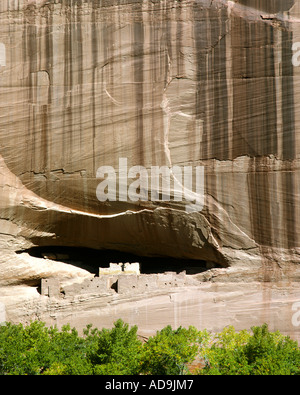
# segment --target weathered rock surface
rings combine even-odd
[[[15,253],[36,246],[78,246],[99,249],[112,249],[148,256],[167,256],[214,262],[226,268],[232,288],[222,291],[231,294],[239,282],[266,283],[284,281],[298,282],[300,255],[300,143],[298,130],[300,126],[300,68],[293,64],[293,44],[300,41],[300,0],[236,0],[163,0],[147,1],[117,0],[97,1],[43,0],[11,0],[0,3],[0,286],[0,296],[6,305],[6,316],[24,319],[23,307],[13,309],[14,290],[20,286],[19,298],[39,307],[39,316],[44,317],[49,313],[44,297],[38,295],[35,288],[42,278],[57,277],[65,286],[93,277],[88,271],[64,263]],[[126,180],[119,168],[120,158],[126,158],[128,167],[143,166],[149,174],[152,166],[204,168],[204,204],[198,212],[187,212],[192,197],[202,200],[194,182],[182,202],[174,200],[178,185],[172,189],[169,201],[151,201],[150,191],[147,199],[136,202],[117,194],[116,201],[99,202],[96,195],[97,186],[103,180],[96,177],[99,166],[110,166],[116,170],[117,192]],[[252,293],[242,296],[246,303],[256,291],[252,286]],[[74,304],[64,301],[67,315]],[[26,319],[37,314],[33,306]],[[214,278],[223,284],[223,274]],[[295,291],[289,301],[296,301]],[[202,290],[195,298],[202,298]],[[289,288],[286,284],[282,296]]]

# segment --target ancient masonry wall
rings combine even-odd
[[[61,287],[60,283],[57,279],[51,278],[41,280],[41,294],[50,297],[63,297],[87,294],[95,294],[104,295],[117,293],[118,294],[131,294],[144,293],[148,291],[162,290],[168,288],[183,286],[186,284],[186,271],[179,273],[173,272],[169,272],[153,274],[140,274],[139,266],[136,264],[111,264],[109,268],[99,269],[99,277],[95,277],[91,279],[87,279],[83,282],[69,286]]]

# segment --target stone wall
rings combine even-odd
[[[125,263],[110,263],[108,268],[104,268],[100,267],[99,270],[99,276],[106,275],[116,275],[120,274],[129,275],[133,274],[138,275],[140,274],[140,265],[138,262],[132,263],[127,262]]]
[[[47,279],[42,279],[41,282],[41,295],[47,296],[50,297],[59,297],[60,295],[60,283],[58,279],[53,278],[49,278]]]
[[[185,272],[178,274],[175,272],[166,272],[168,273],[151,274],[138,276],[134,275],[128,276],[120,276],[117,281],[118,281],[118,293],[123,294],[131,294],[157,291],[158,290],[165,290],[169,288],[180,287],[186,285],[186,277]]]
[[[146,274],[138,275],[134,274],[116,273],[111,273],[101,274],[100,277],[95,277],[70,286],[61,286],[60,282],[56,279],[42,279],[41,284],[41,294],[45,296],[57,298],[91,294],[96,295],[108,295],[116,293],[121,295],[124,294],[131,294],[129,295],[141,294],[147,292],[154,292],[178,287],[182,287],[188,284],[186,273],[182,272],[178,274],[175,272],[169,272],[154,274]]]

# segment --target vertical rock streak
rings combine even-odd
[[[292,47],[299,24],[289,21],[288,13],[296,2],[246,0],[234,2],[183,1],[82,1],[60,0],[46,2],[21,0],[0,5],[0,51],[0,107],[0,153],[10,171],[19,178],[27,189],[43,199],[86,214],[72,219],[51,213],[47,218],[47,232],[57,235],[57,241],[100,247],[109,246],[140,251],[134,228],[143,223],[145,253],[158,253],[184,233],[176,254],[197,259],[212,256],[222,264],[236,261],[232,251],[254,250],[258,246],[289,251],[299,248],[299,162],[296,113],[298,94],[297,78],[292,61]],[[128,166],[188,165],[205,167],[206,206],[203,212],[188,217],[184,210],[185,204],[169,203],[169,219],[162,225],[160,215],[152,202],[101,204],[96,199],[96,169],[107,164],[117,169],[119,157],[128,158]],[[45,226],[44,220],[29,214],[26,226],[22,222],[22,210],[15,201],[4,203],[2,217],[16,222],[28,240],[37,240],[35,232]],[[96,223],[88,215],[120,214],[128,209],[135,211],[149,210],[153,215],[120,216],[115,227],[111,223]],[[80,228],[76,236],[70,222]],[[9,206],[13,213],[11,219],[6,217]]]

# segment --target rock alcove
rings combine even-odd
[[[162,273],[170,271],[179,273],[183,271],[190,275],[200,273],[214,267],[219,267],[219,265],[210,261],[186,259],[178,259],[166,256],[148,257],[139,256],[130,253],[112,250],[98,250],[90,248],[57,246],[41,247],[33,247],[27,250],[18,251],[18,254],[26,253],[35,258],[41,258],[53,261],[57,261],[80,268],[98,276],[99,272],[99,267],[109,267],[110,263],[130,262],[128,263],[139,262],[141,274],[147,274]]]

